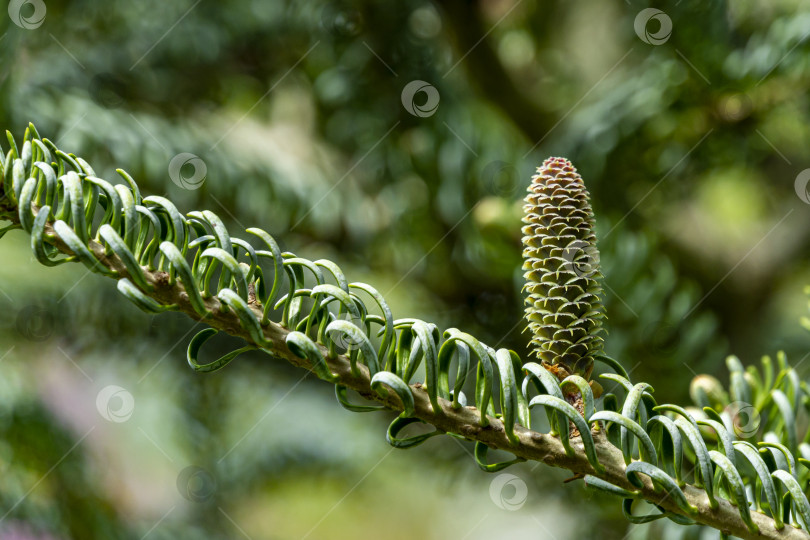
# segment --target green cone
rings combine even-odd
[[[605,316],[601,301],[602,289],[598,281],[601,276],[594,227],[594,219],[587,190],[581,177],[570,162],[563,158],[548,158],[538,170],[528,189],[524,207],[523,250],[526,299],[526,314],[534,351],[545,366],[561,379],[570,374],[576,374],[589,379],[593,366],[594,356],[603,354],[602,321]]]

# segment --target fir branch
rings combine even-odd
[[[186,358],[196,371],[219,370],[245,350],[258,349],[303,368],[336,385],[339,402],[352,410],[369,410],[369,406],[349,404],[345,389],[351,389],[388,409],[401,412],[388,429],[388,441],[396,447],[415,447],[430,436],[401,437],[399,433],[413,421],[434,425],[437,434],[448,433],[476,442],[476,461],[485,471],[496,471],[517,461],[534,460],[584,476],[586,485],[623,497],[626,514],[631,522],[646,522],[650,517],[632,515],[633,502],[642,498],[657,506],[663,516],[679,523],[699,522],[742,538],[806,538],[810,506],[796,478],[796,437],[785,437],[790,447],[772,441],[763,449],[768,457],[772,449],[793,465],[791,469],[772,459],[759,470],[761,484],[754,483],[735,466],[735,450],[751,453],[719,420],[712,424],[716,438],[703,434],[692,414],[675,405],[656,406],[648,384],[633,384],[621,375],[607,375],[628,390],[620,413],[607,407],[597,411],[590,385],[581,377],[569,375],[564,384],[577,386],[584,405],[579,412],[562,399],[561,383],[539,364],[522,362],[512,351],[492,349],[470,335],[451,328],[442,335],[434,325],[413,319],[394,319],[384,300],[371,285],[348,282],[338,267],[329,261],[308,261],[280,251],[272,237],[260,229],[249,229],[266,250],[232,237],[216,215],[208,211],[180,214],[171,202],[160,197],[142,198],[135,182],[121,170],[126,185],[113,186],[96,177],[90,166],[78,157],[63,153],[29,126],[20,149],[10,136],[11,149],[0,161],[0,217],[31,234],[34,255],[46,266],[78,260],[95,272],[117,279],[119,291],[141,308],[151,312],[180,311],[211,326],[192,339]],[[783,366],[777,381],[756,384],[757,396],[767,393],[780,411],[806,397],[806,387],[793,385],[795,372]],[[199,353],[206,340],[219,330],[244,339],[248,345],[211,363],[199,364]],[[698,472],[693,485],[685,484],[684,464],[669,449],[690,446]],[[547,435],[530,429],[532,406],[544,408],[553,428]],[[732,394],[744,396],[751,383],[732,365]],[[486,461],[487,448],[503,449],[517,456],[513,461],[491,464]],[[467,406],[462,389],[468,375],[476,378],[475,406]],[[421,361],[426,365],[426,381],[410,383]],[[755,501],[758,511],[750,512],[746,486],[757,490]],[[777,393],[782,383],[796,389],[781,398]],[[760,501],[759,485],[768,490],[768,505]],[[105,211],[100,227],[93,225],[97,209]],[[569,420],[580,428],[575,438],[567,430]],[[318,283],[310,288],[305,285],[305,270]],[[270,319],[276,305],[282,312],[279,323]],[[699,400],[718,394],[695,389]],[[454,360],[458,366],[451,389],[450,366]],[[782,524],[783,515],[792,516],[793,526]],[[500,397],[497,407],[491,401],[496,390]],[[633,440],[638,440],[639,454],[635,454]]]

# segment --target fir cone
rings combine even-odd
[[[602,322],[604,311],[601,301],[602,289],[598,281],[601,276],[594,227],[594,219],[587,190],[581,177],[570,162],[563,158],[548,158],[538,170],[528,189],[524,207],[523,250],[526,299],[526,316],[531,333],[533,350],[543,365],[561,379],[570,374],[576,374],[588,379],[593,368],[594,357],[603,353]]]

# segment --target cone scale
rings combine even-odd
[[[594,231],[594,219],[588,192],[580,175],[568,159],[555,157],[547,159],[532,178],[525,201],[523,223],[523,251],[526,300],[525,314],[532,337],[531,342],[533,352],[545,367],[561,380],[573,373],[589,380],[596,356],[603,354],[602,322],[605,316],[601,300],[599,258]]]

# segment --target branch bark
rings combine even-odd
[[[489,426],[479,426],[480,414],[475,407],[452,408],[451,403],[440,398],[440,410],[433,410],[426,390],[418,383],[411,386],[415,404],[415,416],[443,432],[458,434],[471,441],[480,441],[492,448],[505,450],[521,458],[568,470],[576,474],[591,474],[629,490],[639,489],[629,482],[625,474],[625,464],[620,450],[608,442],[601,431],[593,432],[599,460],[605,467],[605,473],[598,473],[589,464],[580,440],[571,439],[576,451],[569,456],[558,438],[519,426],[514,427],[519,440],[517,444],[509,443],[501,419],[489,417]],[[712,509],[705,491],[687,484],[683,489],[688,502],[698,508],[698,513],[687,517],[731,535],[746,539],[810,540],[810,534],[786,524],[782,530],[777,530],[772,519],[764,514],[752,512],[759,534],[749,532],[735,507],[726,500],[720,499],[718,508]],[[212,315],[204,319],[194,310],[181,283],[169,284],[168,275],[163,272],[151,272],[144,269],[147,281],[155,288],[149,296],[164,304],[177,304],[178,308],[188,316],[250,343],[254,343],[232,310],[224,312],[218,298],[212,297],[203,300]],[[332,372],[338,376],[338,383],[354,390],[367,399],[380,403],[392,411],[401,411],[404,407],[393,392],[384,398],[372,390],[367,367],[358,363],[359,373],[352,373],[349,359],[342,355],[330,359],[326,347],[318,346]],[[273,343],[272,356],[309,371],[312,367],[308,361],[293,354],[286,345],[288,330],[271,321],[263,330],[265,337]],[[656,490],[645,476],[641,494],[646,500],[674,513],[685,515],[666,494]],[[124,265],[116,255],[106,255],[104,246],[91,239],[88,247],[103,265],[119,273],[119,278],[129,277]],[[48,223],[45,229],[45,237],[62,252],[69,255],[74,255]],[[18,217],[0,203],[0,218],[19,224]],[[262,317],[258,307],[251,306],[257,316]]]

